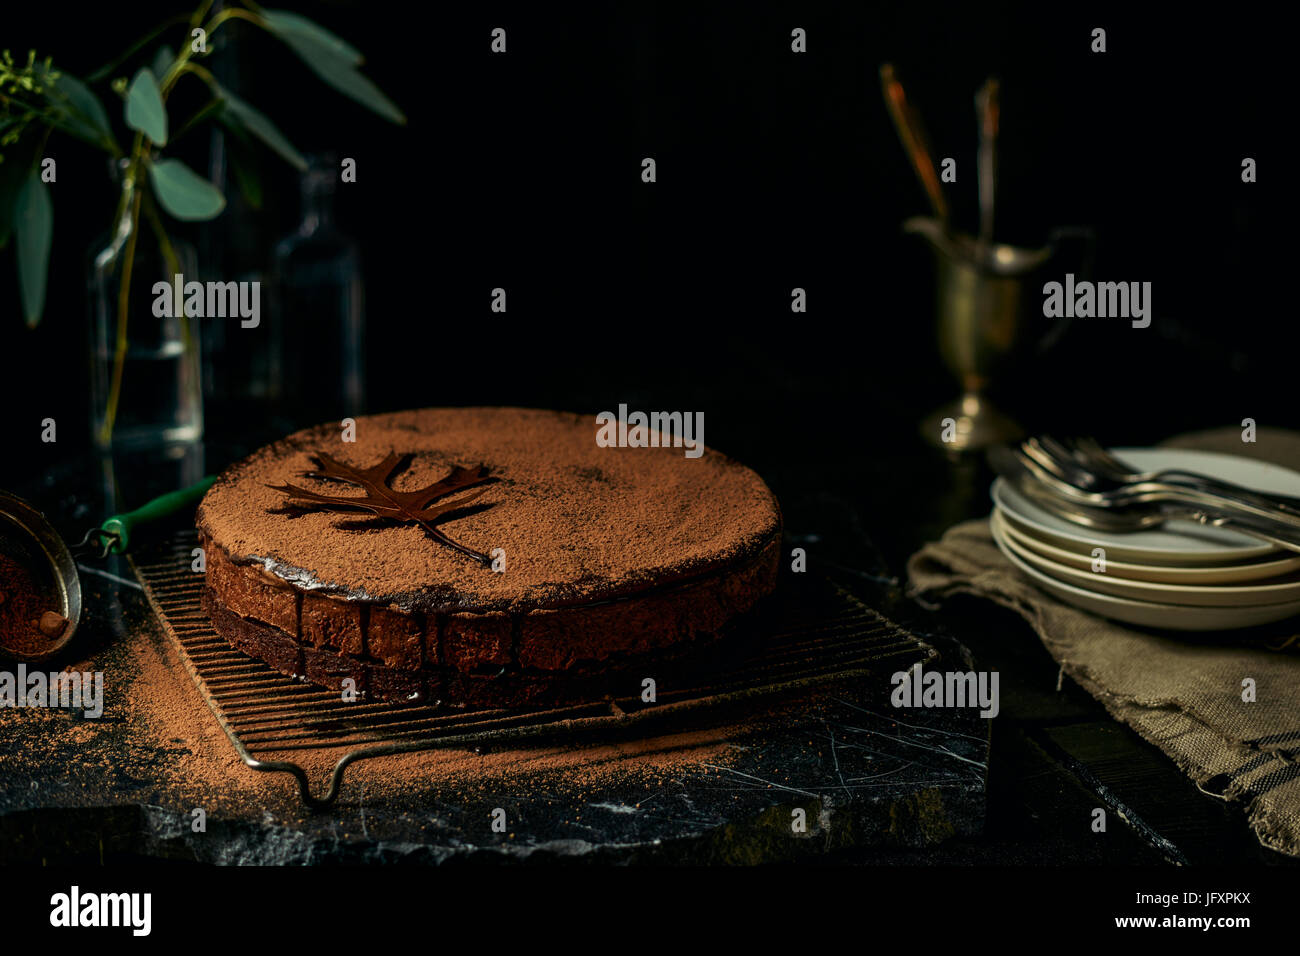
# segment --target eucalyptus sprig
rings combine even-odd
[[[123,119],[130,145],[124,148],[97,93],[86,83],[31,52],[23,66],[7,51],[0,53],[0,249],[14,236],[23,316],[29,328],[39,324],[44,308],[53,220],[50,190],[42,177],[43,151],[51,133],[67,134],[123,162],[123,183],[114,228],[125,240],[113,374],[103,440],[107,442],[116,413],[127,343],[127,305],[136,233],[143,208],[165,254],[172,248],[162,219],[153,212],[154,204],[177,221],[205,221],[217,217],[225,207],[225,197],[214,184],[165,151],[177,135],[214,118],[242,139],[256,139],[295,167],[306,169],[306,159],[264,114],[223,88],[201,61],[212,54],[211,37],[228,24],[238,23],[267,31],[285,44],[321,81],[391,122],[405,124],[403,113],[360,71],[362,55],[341,38],[298,13],[263,8],[250,0],[230,4],[211,15],[212,0],[205,0],[190,14],[170,18],[89,78],[95,84],[108,78],[170,30],[186,30],[174,54],[164,46],[151,63],[110,81],[109,88],[123,100]],[[211,98],[194,114],[173,128],[167,105],[172,91],[185,79],[206,84]]]

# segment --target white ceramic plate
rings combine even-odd
[[[1190,566],[1165,566],[1128,563],[1108,559],[1106,573],[1114,577],[1132,580],[1191,585],[1236,584],[1262,581],[1300,571],[1300,553],[1287,557],[1228,565]],[[1051,561],[1079,570],[1091,572],[1093,557],[1089,554],[1079,553],[1054,546],[1014,527],[1000,509],[994,509],[993,520],[1001,521],[1001,529],[1011,542],[1022,546]],[[1291,552],[1279,551],[1280,556]]]
[[[1111,563],[1107,561],[1107,572],[1079,570],[1046,558],[1021,545],[999,524],[998,529],[1003,535],[1004,550],[1008,549],[1034,568],[1060,581],[1088,590],[1142,601],[1200,607],[1235,607],[1300,602],[1300,577],[1294,574],[1279,582],[1263,584],[1201,586],[1128,580],[1110,574]]]
[[[1262,625],[1286,619],[1300,613],[1300,601],[1274,605],[1225,608],[1190,607],[1133,600],[1083,589],[1057,580],[1032,567],[1016,555],[1006,544],[1006,540],[994,524],[993,535],[1004,555],[1021,571],[1046,592],[1064,602],[1089,612],[1121,622],[1152,628],[1189,631],[1209,631],[1234,630]]]
[[[1082,528],[1039,508],[999,477],[990,490],[995,504],[1003,511],[1016,529],[1060,548],[1088,555],[1097,546],[1105,547],[1108,560],[1167,566],[1220,565],[1257,559],[1269,554],[1279,558],[1281,549],[1241,533],[1187,522],[1171,522],[1158,528],[1127,534],[1111,534]],[[1117,456],[1141,470],[1180,468],[1204,473],[1260,491],[1300,497],[1300,474],[1276,465],[1225,454],[1177,449],[1121,449],[1113,450]]]

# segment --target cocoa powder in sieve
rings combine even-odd
[[[51,603],[43,593],[31,572],[24,564],[4,555],[0,555],[0,649],[21,657],[38,655],[52,648],[65,631],[68,623],[66,618],[50,608]]]

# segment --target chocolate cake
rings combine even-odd
[[[372,697],[424,699],[469,706],[521,706],[640,691],[642,677],[655,677],[656,667],[709,644],[730,620],[752,608],[776,583],[782,520],[774,496],[756,474],[712,449],[695,459],[675,447],[600,447],[594,416],[514,408],[419,409],[356,419],[354,441],[345,441],[337,423],[312,427],[267,446],[225,471],[200,504],[196,521],[206,553],[205,606],[217,631],[235,646],[281,671],[334,689],[349,685]]]

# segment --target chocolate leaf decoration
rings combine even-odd
[[[490,557],[451,540],[435,526],[450,513],[457,511],[486,492],[486,488],[441,504],[440,499],[492,480],[483,464],[472,468],[456,466],[441,480],[418,490],[400,491],[391,487],[392,478],[414,457],[393,452],[380,462],[368,468],[356,468],[322,453],[311,457],[319,471],[303,473],[307,477],[343,482],[364,489],[365,495],[351,497],[322,494],[290,484],[267,486],[286,495],[288,504],[296,508],[342,512],[364,511],[393,521],[417,523],[435,540],[485,565],[490,563]]]

